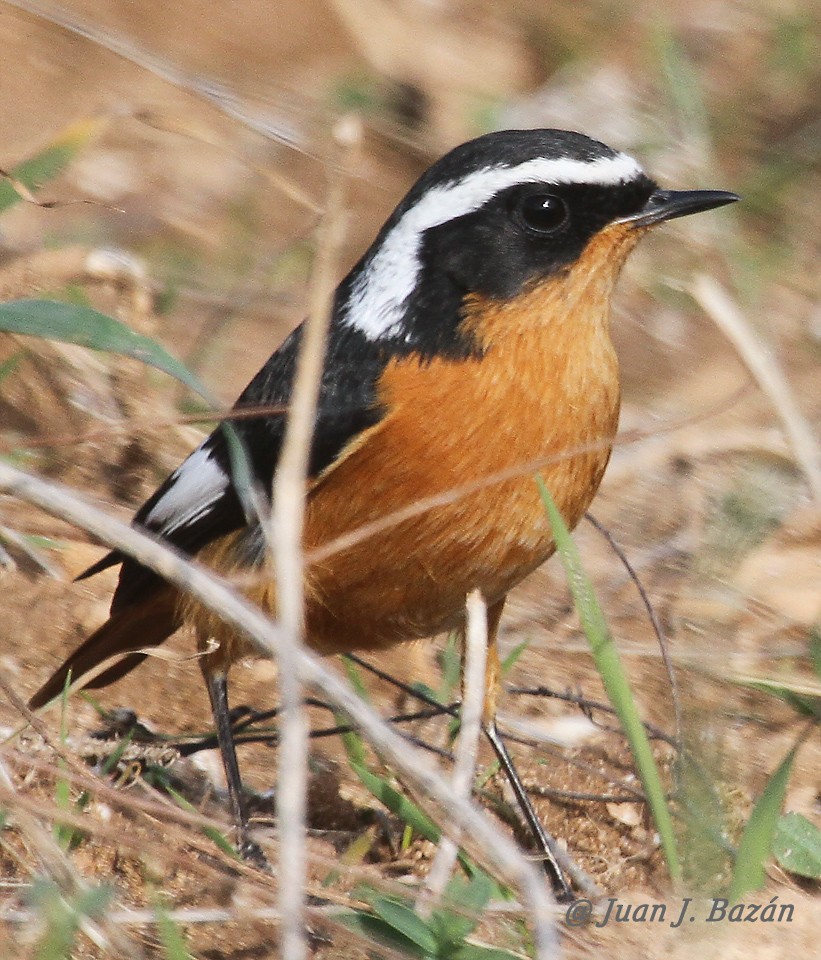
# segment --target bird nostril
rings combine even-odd
[[[741,198],[736,194],[727,191],[707,190],[690,190],[684,191],[656,190],[651,195],[642,209],[636,214],[623,218],[619,222],[629,223],[638,226],[648,226],[680,217],[711,210],[737,201]]]

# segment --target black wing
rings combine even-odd
[[[233,478],[230,450],[225,428],[222,424],[179,466],[137,512],[132,523],[152,533],[190,556],[215,540],[249,523]],[[377,381],[390,355],[383,344],[368,340],[358,329],[335,323],[330,334],[309,463],[309,476],[315,476],[332,464],[351,439],[380,420],[383,413],[377,402]],[[243,446],[253,478],[263,495],[269,496],[283,441],[288,406],[303,329],[299,327],[292,333],[255,376],[236,402],[234,410],[252,407],[282,407],[282,411],[231,420],[232,427]],[[140,600],[163,582],[156,574],[115,550],[83,573],[79,580],[119,563],[123,565],[111,608],[112,614]]]

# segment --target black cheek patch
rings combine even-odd
[[[587,230],[563,229],[550,236],[534,234],[521,225],[503,204],[500,209],[487,208],[431,231],[424,245],[423,262],[431,271],[447,277],[463,298],[469,294],[477,294],[499,299],[508,299],[519,295],[531,281],[554,274],[579,256],[589,236]]]

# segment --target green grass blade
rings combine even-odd
[[[102,773],[106,776],[112,773],[117,767],[125,752],[132,742],[134,734],[133,731],[128,731],[120,740],[114,750],[105,760],[102,766]]]
[[[204,836],[211,840],[219,850],[234,860],[241,860],[241,856],[230,842],[222,831],[217,828],[206,825],[201,825],[200,829]],[[167,788],[169,794],[182,809],[188,812],[195,813],[200,812],[187,799],[171,787]]]
[[[455,696],[459,695],[462,673],[462,661],[461,646],[456,633],[450,633],[440,656],[441,678],[439,689],[434,694],[435,699],[446,704]]]
[[[369,792],[385,806],[388,810],[410,826],[419,835],[433,843],[439,843],[441,832],[434,822],[425,814],[410,800],[392,786],[386,779],[375,774],[358,764],[349,761],[349,765]]]
[[[502,661],[501,666],[501,677],[505,678],[530,644],[530,639],[525,639],[515,646]]]
[[[821,830],[801,814],[793,812],[781,816],[777,822],[773,845],[773,852],[780,866],[791,873],[815,880],[821,879]]]
[[[341,735],[341,739],[347,756],[348,761],[352,768],[356,767],[365,769],[367,762],[367,748],[361,736],[356,730],[352,729]],[[342,656],[342,664],[349,681],[363,701],[368,702],[369,698],[360,673],[355,663],[346,656]],[[350,718],[334,710],[334,715],[337,725],[342,726],[350,724]]]
[[[484,909],[492,896],[496,895],[499,899],[503,899],[503,892],[488,874],[479,868],[471,870],[470,877],[461,872],[452,877],[448,884],[442,901],[430,917],[429,925],[439,943],[458,946],[472,933],[478,924]]]
[[[348,655],[343,655],[342,659],[342,663],[348,680],[354,689],[358,697],[362,700],[367,703],[371,702],[369,694],[364,682],[362,675],[356,663]]]
[[[120,354],[131,357],[165,372],[187,386],[206,399],[210,400],[208,392],[195,375],[154,341],[133,331],[115,319],[87,307],[47,300],[18,300],[0,304],[0,332],[34,336],[46,339],[72,343],[91,349]]]
[[[447,886],[445,893],[446,902],[479,916],[492,898],[505,899],[505,891],[483,869],[472,866],[468,875],[457,874],[452,877]]]
[[[519,960],[522,954],[515,954],[501,949],[470,944],[465,944],[448,954],[448,960]]]
[[[441,840],[441,830],[414,802],[399,791],[384,777],[373,773],[363,764],[356,762],[349,750],[348,759],[350,768],[360,780],[365,788],[392,813],[404,822],[414,833],[435,844]],[[457,856],[461,865],[467,869],[471,869],[470,862],[461,849]]]
[[[771,777],[758,800],[746,825],[738,849],[728,897],[734,902],[741,900],[747,892],[761,888],[765,880],[765,863],[770,855],[792,765],[798,749],[798,744],[792,748]]]
[[[375,914],[383,920],[387,925],[418,946],[425,955],[434,955],[438,952],[436,940],[428,925],[414,910],[402,903],[383,897],[378,897],[373,900],[371,904]]]
[[[817,627],[811,631],[810,638],[810,656],[814,671],[817,677],[821,678],[821,628]]]
[[[583,568],[579,554],[553,499],[541,478],[537,477],[537,483],[551,526],[556,547],[562,561],[573,598],[597,668],[608,696],[616,712],[633,754],[653,818],[657,828],[670,875],[673,880],[679,880],[682,874],[672,819],[658,769],[615,644],[592,586]]]
[[[71,343],[99,351],[125,355],[164,372],[191,389],[215,408],[219,406],[199,379],[184,365],[153,340],[137,333],[115,319],[83,305],[44,300],[17,300],[0,305],[0,331]],[[253,516],[256,512],[251,465],[241,439],[230,420],[225,420],[222,427],[228,443],[232,477],[246,516]]]
[[[18,351],[10,356],[4,361],[0,363],[0,384],[14,373],[25,355],[23,351]]]
[[[32,955],[37,960],[64,960],[74,956],[75,939],[85,918],[100,920],[114,901],[115,891],[113,887],[103,884],[69,894],[61,889],[53,879],[35,876],[28,890],[27,899],[44,928]],[[9,955],[4,951],[3,957]]]
[[[379,917],[373,915],[360,910],[338,913],[335,920],[368,941],[384,945],[396,953],[395,955],[406,957],[423,958],[424,954],[417,944],[410,940]]]
[[[367,749],[364,741],[360,734],[356,731],[351,729],[341,734],[341,739],[350,767],[356,767],[365,768],[367,761]],[[334,716],[338,726],[342,727],[349,724],[349,719],[344,715],[334,711]]]
[[[183,364],[152,339],[138,334],[122,323],[85,305],[45,300],[17,300],[0,305],[0,332],[31,336],[71,343],[94,350],[127,356],[164,372],[191,389],[213,407],[219,406],[199,379]],[[249,458],[239,435],[230,420],[224,420],[223,429],[228,445],[232,476],[235,488],[247,517],[255,515],[254,482]]]
[[[187,948],[185,940],[177,924],[170,914],[162,896],[158,894],[154,898],[154,907],[156,918],[157,931],[164,950],[164,960],[193,960],[192,955]]]
[[[45,183],[59,175],[79,152],[98,132],[106,122],[104,118],[90,118],[72,124],[41,152],[17,165],[10,173],[13,178],[23,184],[28,190],[35,191]],[[0,213],[22,200],[12,183],[4,179],[0,179]]]
[[[760,691],[779,699],[788,704],[802,716],[821,721],[821,697],[806,686],[797,685],[764,678],[741,678],[732,678],[731,682],[743,687]]]

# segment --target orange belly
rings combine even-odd
[[[565,410],[555,409],[561,393],[551,389],[533,395],[511,383],[488,393],[486,358],[479,362],[417,366],[399,363],[387,372],[383,385],[389,416],[316,486],[308,501],[305,542],[308,553],[368,524],[377,525],[388,516],[440,499],[440,503],[377,532],[358,543],[321,558],[309,566],[310,598],[306,627],[310,644],[324,651],[378,647],[451,629],[461,622],[467,592],[478,587],[489,602],[499,599],[552,553],[552,539],[534,477],[534,461],[555,459],[539,471],[571,527],[578,522],[597,490],[607,462],[618,416],[618,394],[604,389]],[[508,479],[485,486],[483,482],[504,472]]]

